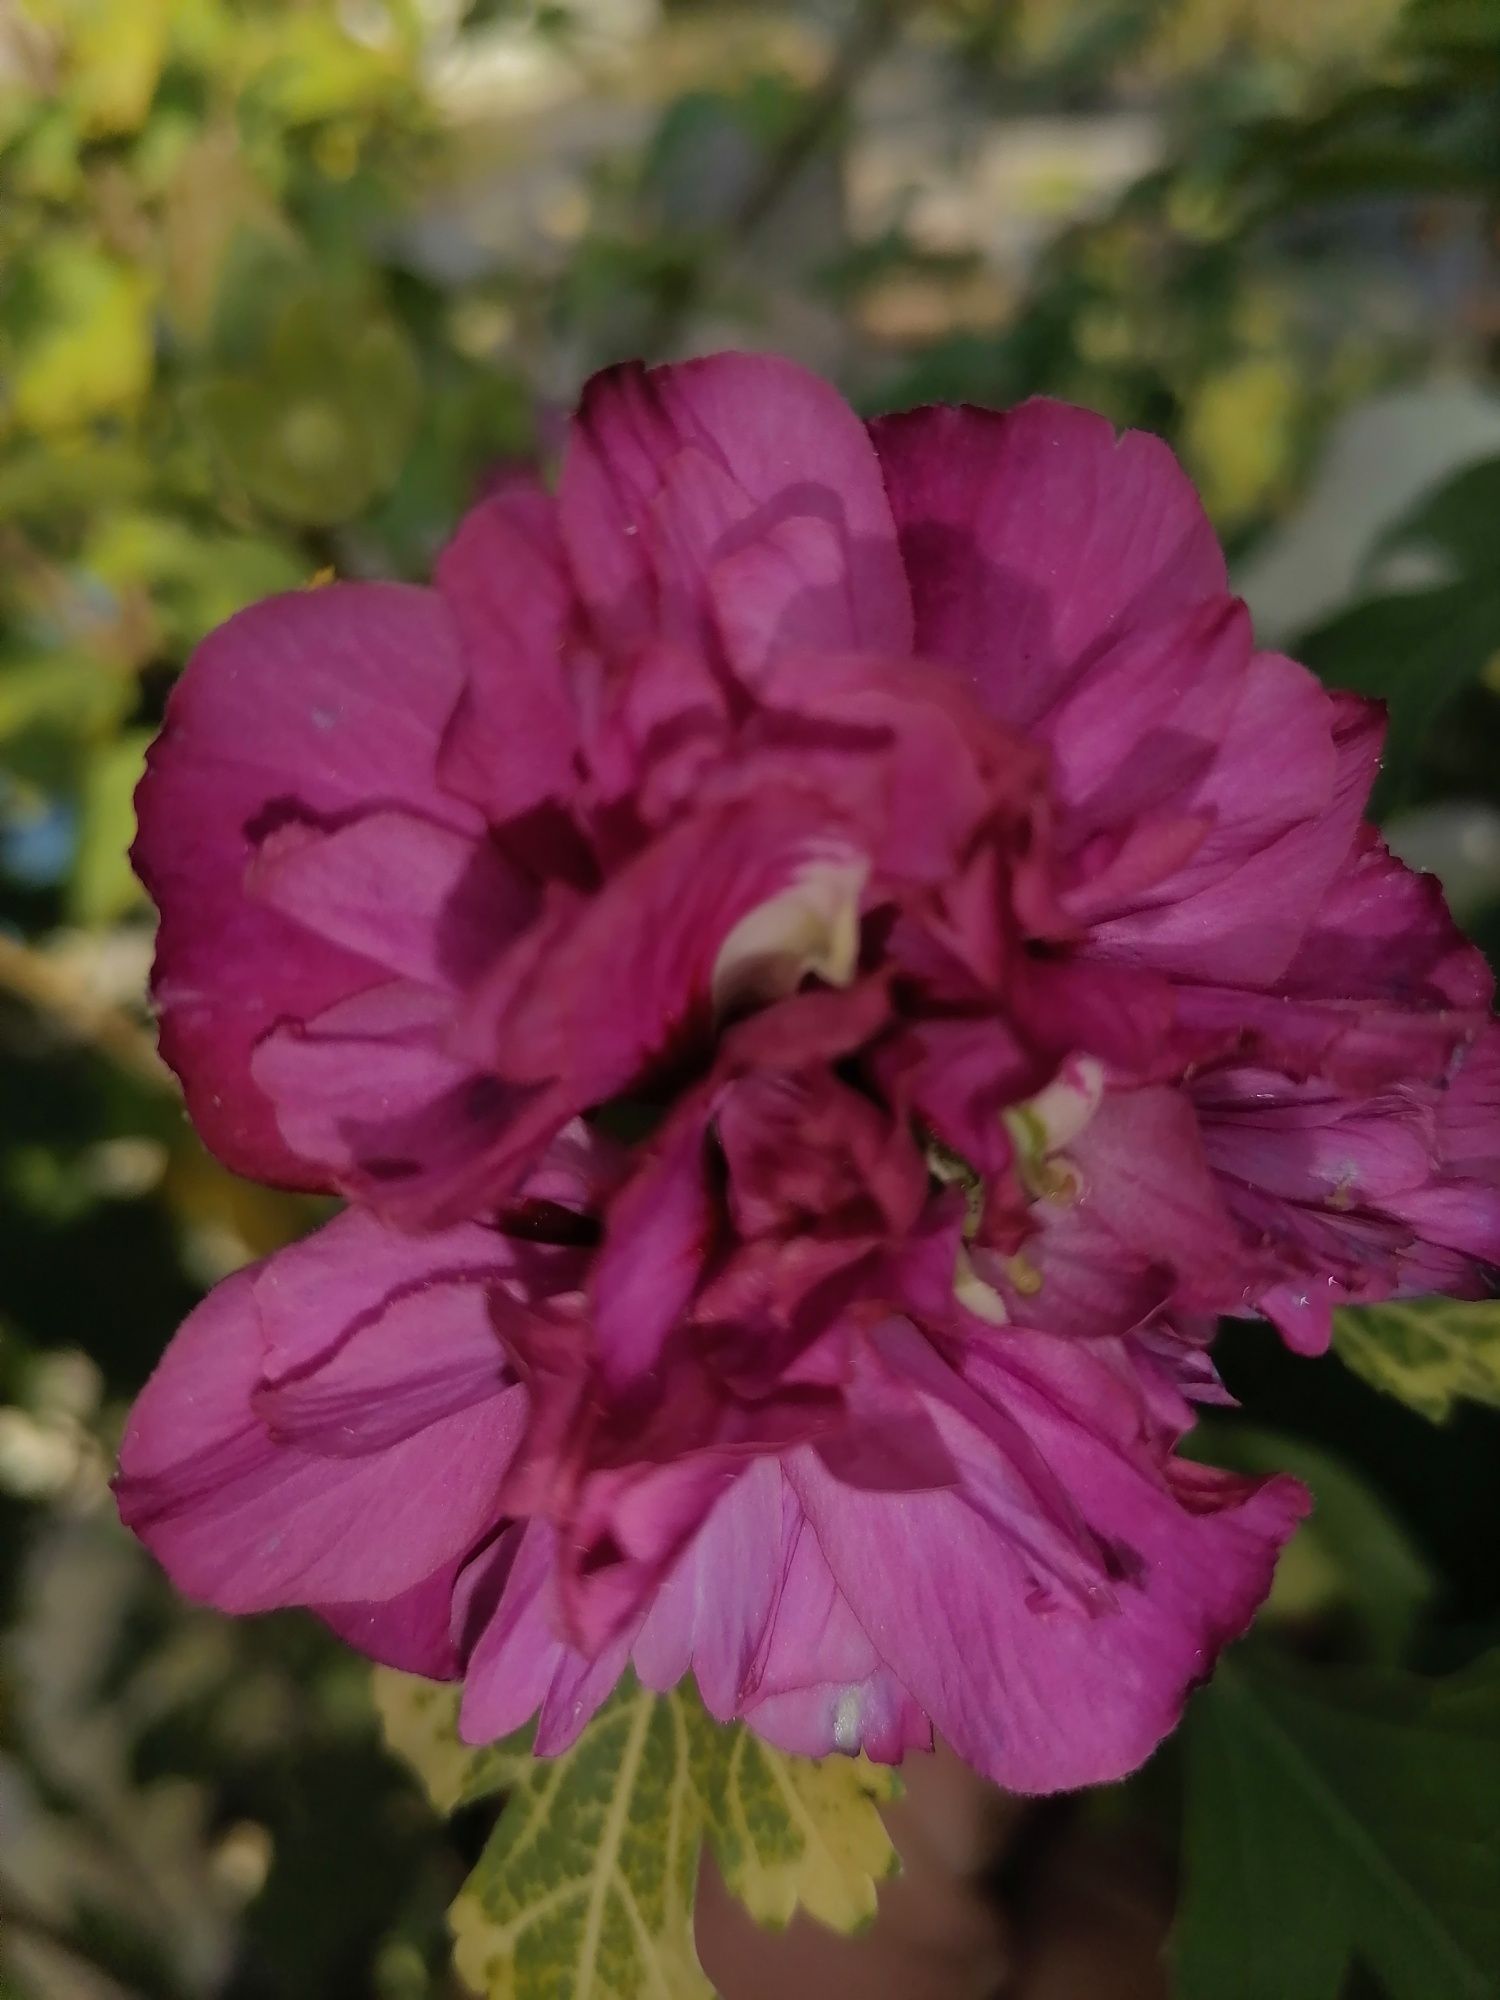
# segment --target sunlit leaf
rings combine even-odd
[[[677,1705],[635,1689],[600,1712],[564,1759],[533,1762],[517,1778],[491,1840],[452,1911],[456,1965],[467,1983],[491,2000],[537,2000],[566,1993],[580,2000],[626,2000],[638,1994],[685,2000],[710,1991],[697,1961],[692,1932],[692,1901],[701,1835],[685,1720]]]
[[[234,124],[227,121],[201,133],[184,147],[166,186],[162,222],[162,254],[165,304],[175,326],[193,338],[201,337],[211,325],[225,269],[237,233],[251,229],[263,237],[289,239],[288,231],[248,168]]]
[[[1500,1980],[1500,1897],[1495,1896],[1494,1858],[1500,1835],[1500,1654],[1492,1654],[1467,1673],[1433,1683],[1394,1673],[1358,1677],[1300,1672],[1266,1660],[1235,1659],[1195,1698],[1187,1729],[1185,1889],[1175,1940],[1177,2000],[1337,2000],[1354,1957],[1371,1966],[1391,2000],[1492,2000]]]
[[[1191,395],[1184,432],[1184,452],[1211,515],[1224,532],[1241,525],[1284,492],[1294,465],[1298,429],[1304,418],[1305,397],[1291,354],[1259,353],[1244,357],[1208,374]]]
[[[0,672],[0,752],[9,749],[17,739],[38,728],[56,727],[82,738],[109,729],[127,710],[135,692],[128,680],[102,663],[82,656],[56,653],[46,657],[6,659]]]
[[[1436,1422],[1446,1419],[1461,1399],[1500,1406],[1500,1300],[1464,1301],[1435,1297],[1339,1310],[1335,1315],[1334,1346],[1345,1363],[1369,1382]]]
[[[114,591],[141,588],[148,592],[169,641],[181,652],[245,605],[267,595],[295,588],[305,579],[306,563],[296,552],[268,539],[209,531],[193,521],[137,509],[126,509],[103,516],[82,555],[81,568]]]
[[[147,116],[165,58],[174,0],[132,0],[122,7],[117,0],[60,0],[43,1],[42,18],[50,17],[65,29],[65,90],[81,127],[90,137],[103,138],[134,132]]]
[[[366,113],[397,104],[409,89],[402,43],[395,35],[385,47],[353,38],[334,13],[301,8],[290,15],[276,13],[244,28],[239,48],[247,86],[253,88],[263,107],[292,126],[352,113]]]
[[[379,1668],[372,1675],[373,1697],[387,1745],[413,1770],[434,1807],[446,1816],[462,1805],[508,1789],[531,1762],[525,1734],[480,1749],[464,1744],[458,1736],[459,1687]]]
[[[476,1752],[457,1744],[455,1693],[384,1672],[376,1675],[376,1696],[389,1742],[416,1768],[437,1807],[446,1811],[498,1790],[508,1795],[495,1831],[451,1914],[458,1970],[488,2000],[548,2000],[563,1994],[602,2000],[695,2000],[710,1993],[692,1942],[693,1895],[702,1845],[707,1840],[730,1889],[761,1922],[783,1925],[799,1906],[840,1930],[852,1929],[875,1914],[877,1881],[895,1869],[894,1852],[874,1804],[896,1792],[892,1773],[839,1756],[821,1762],[781,1756],[741,1728],[713,1724],[688,1684],[662,1698],[627,1682],[561,1758],[533,1759],[525,1735]]]
[[[409,341],[394,322],[319,297],[294,298],[277,319],[268,352],[258,367],[207,384],[199,406],[221,452],[257,502],[294,523],[323,526],[349,518],[392,485],[410,445],[420,405],[421,379]]]
[[[38,300],[34,324],[15,337],[8,397],[14,419],[23,427],[44,432],[71,429],[95,417],[134,408],[149,387],[153,364],[152,287],[141,270],[111,257],[78,238],[61,238],[49,244],[39,257],[34,276]]]

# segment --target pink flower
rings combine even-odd
[[[540,1747],[564,1744],[630,1660],[654,1687],[694,1671],[710,1707],[796,1749],[897,1755],[938,1728],[979,1767],[1023,1790],[1115,1777],[1142,1759],[1259,1598],[1305,1499],[1291,1482],[1241,1483],[1173,1456],[1194,1397],[1216,1392],[1201,1344],[1216,1314],[1262,1312],[1311,1349],[1337,1300],[1485,1286],[1500,1251],[1493,1071],[1488,977],[1428,884],[1402,870],[1359,822],[1380,735],[1372,711],[1254,644],[1194,495],[1164,446],[1064,406],[920,411],[864,428],[825,386],[780,361],[734,357],[597,377],[571,430],[558,496],[513,483],[480,503],[439,563],[435,590],[340,585],[257,606],[207,641],[179,687],[141,792],[138,863],[163,912],[156,979],[164,1045],[208,1143],[242,1172],[345,1193],[360,1211],[217,1291],[188,1323],[139,1403],[122,1455],[121,1509],[187,1591],[235,1611],[304,1602],[376,1657],[465,1679],[465,1730],[484,1739],[541,1710]]]

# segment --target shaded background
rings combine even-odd
[[[1500,5],[1494,0],[880,0],[735,6],[714,0],[0,0],[0,1994],[26,2000],[412,2000],[449,1994],[441,1917],[485,1826],[440,1826],[375,1740],[362,1667],[300,1616],[231,1624],[178,1603],[115,1522],[105,1481],[126,1402],[205,1286],[308,1226],[314,1207],[231,1180],[201,1152],[156,1061],[142,998],[151,923],[127,868],[131,789],[168,688],[196,638],[246,600],[325,573],[420,575],[469,496],[497,463],[554,449],[561,413],[600,363],[736,344],[779,348],[834,376],[861,407],[1058,393],[1169,437],[1200,484],[1265,639],[1392,705],[1393,736],[1378,800],[1400,852],[1441,873],[1473,934],[1500,948]],[[1114,1794],[1035,1809],[995,1799],[942,1765],[918,1779],[902,1828],[912,1867],[872,1945],[746,1939],[711,1897],[704,1948],[731,1994],[797,2000],[800,1962],[818,1991],[1094,2000],[1167,1991],[1157,1953],[1173,1908],[1177,1815],[1173,1749]],[[1247,1464],[1287,1457],[1342,1500],[1287,1559],[1270,1621],[1281,1644],[1309,1655],[1458,1665],[1500,1636],[1500,1421],[1470,1406],[1437,1430],[1339,1365],[1292,1362],[1265,1337],[1229,1335],[1225,1370],[1247,1405],[1214,1442]]]

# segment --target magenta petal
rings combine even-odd
[[[789,1503],[786,1576],[741,1709],[747,1724],[777,1746],[795,1754],[822,1757],[834,1751],[865,1754],[878,1761],[897,1762],[909,1747],[931,1747],[931,1723],[875,1650],[834,1579],[816,1538],[795,1500]]]
[[[1217,596],[1179,609],[1146,626],[1128,629],[1089,668],[1042,720],[1040,732],[1053,751],[1056,789],[1067,810],[1069,827],[1114,825],[1140,814],[1160,814],[1176,800],[1186,798],[1212,765],[1250,665],[1252,646],[1248,614],[1238,600]]]
[[[375,968],[436,987],[448,987],[477,974],[533,913],[533,897],[488,841],[406,812],[376,811],[345,822],[328,833],[293,823],[266,838],[248,872],[247,887],[256,900],[292,919],[329,944],[363,955]]]
[[[1037,1579],[1006,1524],[990,1516],[983,1489],[915,1495],[882,1505],[867,1495],[851,1496],[805,1454],[791,1473],[834,1577],[880,1654],[962,1757],[1012,1791],[1043,1792],[1114,1780],[1136,1768],[1177,1720],[1183,1701],[1222,1644],[1242,1630],[1266,1591],[1277,1551],[1306,1507],[1306,1495],[1290,1480],[1256,1487],[1198,1467],[1179,1466],[1166,1481],[1126,1433],[1134,1418],[1127,1402],[1112,1418],[1113,1393],[1101,1403],[1092,1348],[1029,1334],[997,1338],[994,1356],[969,1368],[973,1388],[1020,1422],[1112,1553],[1110,1579],[1093,1606],[1038,1595]]]
[[[1185,861],[1137,910],[1108,917],[1093,926],[1094,949],[1182,977],[1266,987],[1285,973],[1352,846],[1373,772],[1376,741],[1366,710],[1343,708],[1298,665],[1273,655],[1257,655],[1215,761],[1184,801],[1188,809],[1206,817],[1210,830]]]
[[[404,585],[337,585],[267,601],[241,613],[203,642],[175,690],[136,799],[140,829],[132,858],[162,914],[152,990],[162,1018],[162,1051],[182,1078],[197,1129],[229,1165],[257,1177],[307,1187],[320,1176],[287,1148],[249,1071],[250,1050],[277,1019],[313,1014],[369,982],[368,965],[246,897],[244,875],[259,842],[275,824],[369,809],[371,802],[416,810],[458,828],[471,824],[466,809],[437,792],[434,767],[438,737],[459,694],[461,674],[451,626],[437,598]]]
[[[465,1036],[469,1045],[518,1083],[560,1082],[573,1112],[620,1092],[661,1060],[704,1039],[712,1025],[719,954],[740,921],[820,868],[854,869],[860,860],[846,833],[818,794],[775,786],[746,801],[684,817],[579,910],[560,905],[549,928],[526,951],[522,976],[511,984],[501,965],[499,997],[480,993]]]
[[[1140,432],[1117,433],[1103,417],[1065,404],[1038,399],[1007,412],[935,407],[878,420],[871,429],[883,466],[913,594],[918,651],[962,666],[991,710],[1012,724],[1032,725],[1062,694],[1093,647],[1133,626],[1146,624],[1226,591],[1224,560],[1196,494],[1165,444]]]
[[[433,1423],[470,1408],[505,1389],[509,1378],[508,1357],[497,1332],[486,1284],[472,1279],[426,1282],[417,1290],[398,1297],[348,1333],[337,1350],[310,1370],[284,1373],[255,1392],[251,1404],[274,1441],[335,1457],[361,1455],[391,1446]],[[518,1442],[524,1398],[512,1409]]]
[[[779,1464],[767,1457],[753,1462],[726,1490],[658,1589],[631,1651],[634,1665],[645,1685],[664,1691],[692,1671],[707,1707],[721,1722],[733,1719],[781,1593],[785,1566],[784,1519],[789,1505]]]
[[[605,1383],[615,1391],[641,1379],[654,1366],[667,1339],[683,1315],[703,1274],[716,1230],[707,1146],[710,1105],[703,1097],[687,1100],[610,1205],[604,1241],[593,1269],[590,1286],[599,1363]]]
[[[1494,981],[1480,953],[1461,936],[1449,913],[1437,878],[1417,873],[1392,857],[1372,827],[1360,828],[1351,851],[1331,883],[1285,979],[1285,990],[1312,999],[1387,1000],[1429,1009],[1445,1007],[1488,1010]]]
[[[1233,1312],[1245,1309],[1266,1277],[1263,1265],[1243,1243],[1207,1160],[1192,1102],[1178,1090],[1157,1087],[1109,1094],[1069,1152],[1082,1182],[1076,1200],[1039,1204],[1039,1231],[1022,1253],[1041,1281],[1035,1292],[1022,1280],[1006,1286],[1016,1320],[1066,1334],[1126,1333],[1171,1298],[1188,1312]]]
[[[120,1510],[187,1591],[237,1611],[301,1602],[379,1659],[466,1680],[463,1729],[483,1741],[528,1723],[544,1756],[572,1741],[631,1658],[650,1687],[696,1675],[709,1708],[797,1751],[894,1757],[938,1731],[1002,1783],[1039,1790],[1117,1777],[1146,1755],[1259,1599],[1305,1499],[1289,1482],[1243,1483],[1172,1457],[1199,1401],[1224,1397],[1209,1351],[1218,1314],[1260,1315],[1311,1351],[1339,1304],[1439,1290],[1486,1297],[1500,1274],[1500,1033],[1487,1024],[1493,982],[1430,886],[1400,867],[1361,820],[1381,734],[1376,711],[1254,644],[1196,496],[1165,446],[1067,406],[919,411],[865,428],[830,388],[781,360],[724,356],[596,377],[572,426],[556,501],[529,477],[492,489],[441,556],[435,592],[372,585],[302,593],[233,620],[192,661],[141,789],[140,868],[163,908],[155,993],[195,1117],[228,1160],[270,1178],[343,1191],[357,1211],[215,1293],[188,1322],[137,1405],[121,1457]]]
[[[570,437],[559,493],[563,531],[577,583],[609,645],[625,648],[656,628],[680,634],[704,626],[710,567],[758,543],[768,550],[756,574],[737,576],[730,615],[743,636],[757,599],[765,609],[761,628],[816,635],[820,643],[879,646],[900,653],[910,643],[910,606],[879,466],[861,425],[829,385],[778,357],[728,354],[650,371],[629,363],[592,378]]]
[[[573,619],[572,591],[557,530],[555,503],[540,487],[515,481],[484,500],[471,511],[438,561],[435,584],[453,614],[467,671],[462,697],[443,740],[439,768],[445,788],[481,807],[494,825],[514,820],[548,799],[566,797],[573,785],[572,760],[577,730],[563,653]]]
[[[383,1602],[347,1603],[312,1607],[320,1618],[346,1643],[377,1663],[431,1679],[458,1679],[462,1661],[450,1633],[452,1599],[460,1563],[453,1561],[397,1596]]]
[[[254,1412],[267,1354],[266,1322],[257,1294],[277,1276],[276,1259],[224,1281],[185,1323],[135,1405],[122,1443],[116,1492],[121,1514],[186,1593],[232,1611],[386,1600],[405,1592],[470,1546],[489,1524],[496,1489],[518,1442],[518,1411],[510,1400],[492,1395],[367,1454],[330,1456],[273,1439]],[[300,1286],[298,1266],[315,1254],[323,1272],[314,1293],[328,1315],[296,1337],[284,1326],[279,1347],[325,1355],[352,1321],[381,1303],[384,1287],[377,1270],[365,1271],[359,1253],[368,1225],[335,1222],[323,1233],[313,1254],[298,1246],[282,1254]]]
[[[511,1527],[481,1560],[469,1587],[479,1598],[466,1612],[470,1635],[459,1727],[464,1742],[482,1745],[511,1735],[537,1716],[533,1747],[537,1755],[556,1755],[568,1748],[616,1684],[629,1652],[628,1632],[610,1643],[592,1658],[573,1650],[557,1636],[554,1580],[556,1565],[555,1535],[544,1522]]]
[[[747,1725],[772,1745],[792,1755],[820,1758],[834,1752],[864,1755],[879,1763],[899,1764],[908,1750],[930,1751],[933,1746],[932,1724],[892,1673],[882,1670],[862,1681],[825,1683],[752,1698],[742,1712]]]
[[[448,996],[399,980],[371,988],[311,1020],[272,1032],[253,1054],[252,1075],[275,1105],[281,1130],[304,1158],[321,1161],[335,1184],[383,1215],[407,1226],[440,1227],[468,1216],[492,1212],[568,1118],[570,1108],[533,1086],[508,1086],[449,1053],[452,1006]]]

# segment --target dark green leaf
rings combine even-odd
[[[1242,1424],[1209,1423],[1194,1433],[1195,1457],[1258,1477],[1285,1471],[1302,1480],[1313,1494],[1313,1512],[1282,1555],[1264,1616],[1302,1623],[1312,1620],[1354,1628],[1365,1654],[1394,1665],[1401,1657],[1434,1586],[1431,1570],[1399,1519],[1351,1464],[1327,1449],[1287,1434]]]
[[[1410,780],[1414,759],[1443,709],[1477,679],[1500,645],[1500,581],[1492,574],[1484,580],[1444,584],[1433,588],[1372,598],[1349,609],[1305,636],[1292,650],[1328,684],[1385,701],[1389,711],[1389,726],[1376,807],[1382,812],[1402,796]]]
[[[1381,538],[1380,554],[1403,550],[1419,550],[1439,553],[1461,575],[1470,576],[1480,583],[1493,569],[1496,544],[1496,523],[1500,516],[1500,456],[1466,466],[1453,477],[1426,491],[1412,508]]]
[[[1233,1659],[1195,1701],[1188,1728],[1184,1898],[1175,1939],[1178,2000],[1335,2000],[1355,1959],[1374,1970],[1391,2000],[1493,2000],[1500,1987],[1500,1912],[1495,1857],[1500,1836],[1500,1657],[1497,1652],[1464,1674],[1432,1683],[1395,1673],[1357,1677],[1313,1674],[1252,1656]]]

